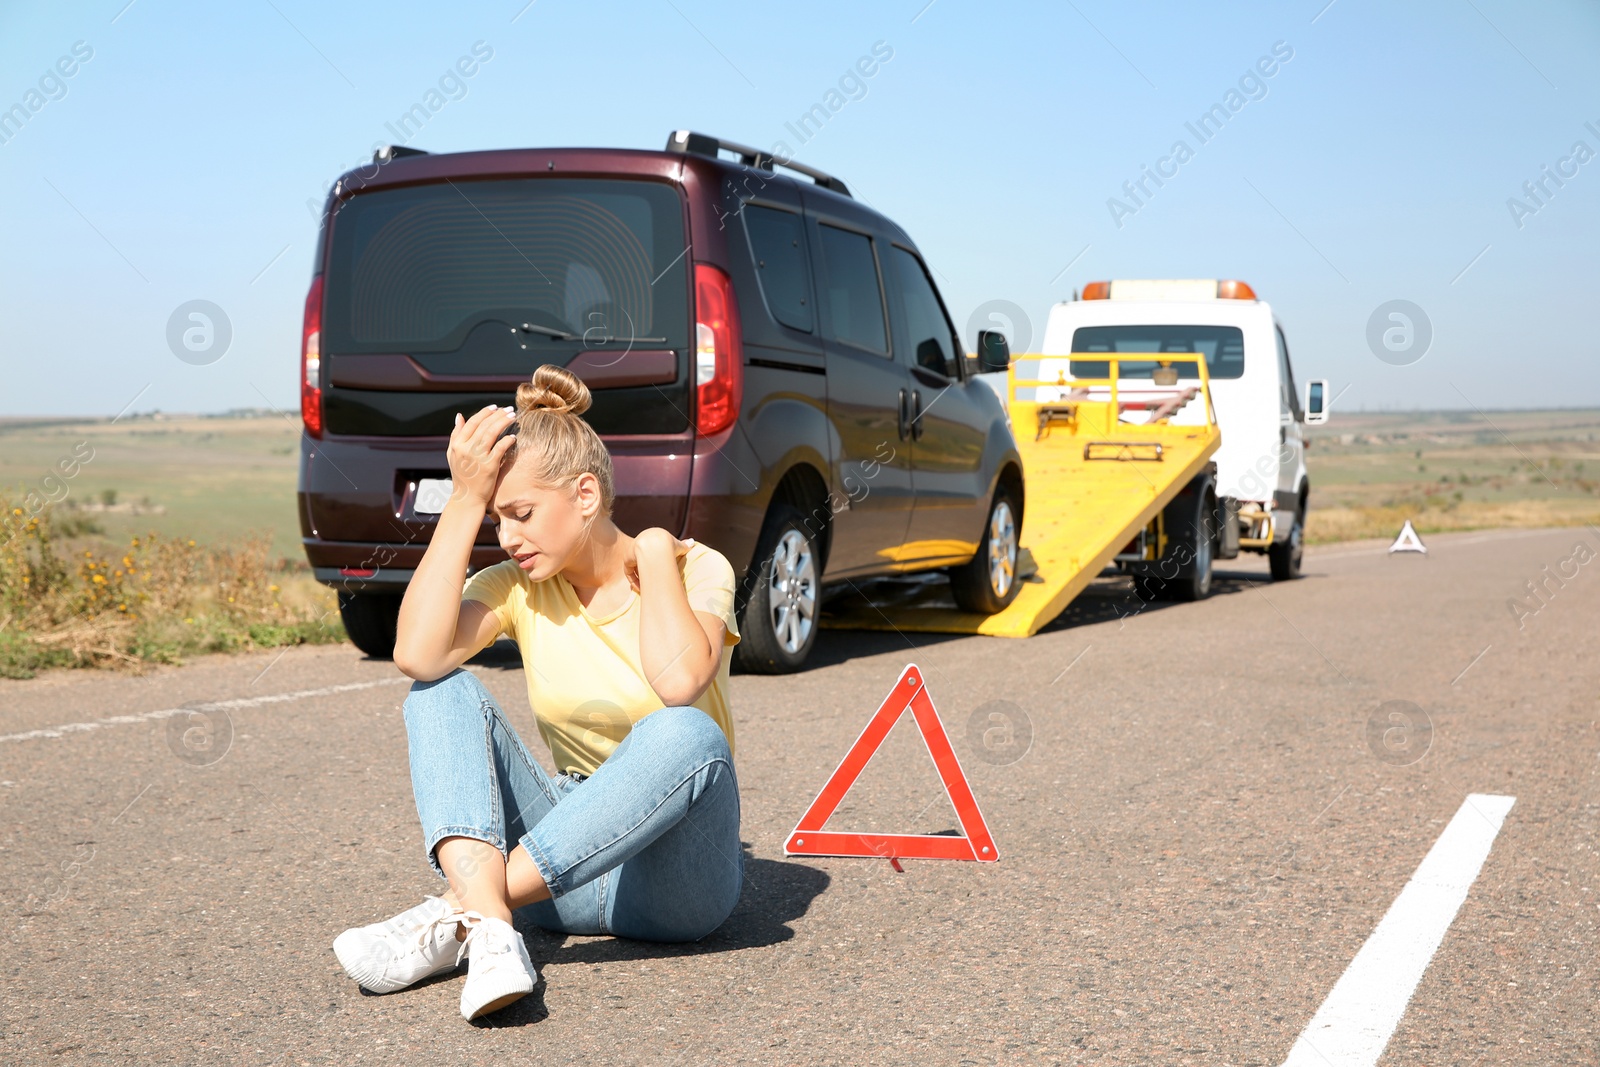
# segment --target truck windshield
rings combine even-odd
[[[1240,327],[1193,325],[1114,325],[1077,328],[1073,334],[1071,349],[1072,353],[1141,353],[1146,352],[1203,354],[1210,377],[1214,379],[1236,379],[1242,377],[1244,366],[1243,336]],[[1072,376],[1082,378],[1106,378],[1110,376],[1109,362],[1073,360],[1069,368]],[[1150,378],[1158,363],[1142,361],[1120,364],[1120,376],[1124,378]],[[1174,360],[1173,365],[1182,377],[1197,378],[1198,370],[1193,361]]]
[[[541,179],[459,181],[361,193],[344,202],[333,218],[322,336],[323,352],[445,353],[460,350],[479,325],[510,332],[535,353],[561,353],[606,342],[631,341],[654,348],[687,347],[689,304],[682,201],[675,188],[648,181]]]

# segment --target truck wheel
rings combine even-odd
[[[1002,483],[994,495],[986,525],[976,553],[969,563],[949,570],[954,598],[961,610],[987,615],[998,613],[1014,600],[1019,589],[1016,573],[1019,547],[1018,511],[1012,488]]]
[[[1199,601],[1209,596],[1212,586],[1216,531],[1216,499],[1208,492],[1201,496],[1201,502],[1187,528],[1182,531],[1183,542],[1187,547],[1191,564],[1181,570],[1173,588],[1176,599],[1183,601]]]
[[[820,565],[814,534],[807,528],[802,512],[789,505],[775,505],[769,512],[760,537],[749,579],[748,596],[740,620],[741,639],[735,650],[743,670],[770,675],[799,671],[816,642],[821,604]]]
[[[1169,534],[1167,552],[1154,566],[1154,572],[1136,575],[1134,581],[1136,595],[1145,602],[1156,600],[1197,601],[1208,597],[1212,589],[1213,564],[1219,531],[1219,509],[1210,478],[1202,475],[1192,485],[1192,491],[1181,495],[1164,511],[1164,521]]]
[[[1274,543],[1269,546],[1268,553],[1271,576],[1275,582],[1291,580],[1300,577],[1303,553],[1305,507],[1302,502],[1297,508],[1288,538],[1282,543]]]
[[[391,659],[395,647],[398,615],[402,598],[400,594],[359,594],[340,592],[338,598],[340,614],[348,636],[357,649],[374,659]]]

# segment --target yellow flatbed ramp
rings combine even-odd
[[[1200,387],[1189,391],[1187,401],[1204,405],[1205,423],[1174,426],[1161,416],[1164,397],[1185,401],[1184,390],[1123,389],[1119,395],[1117,375],[1120,362],[1171,362],[1173,354],[1075,353],[1069,358],[1110,365],[1111,379],[1019,379],[1018,370],[1041,356],[1018,356],[1007,373],[1010,416],[1024,470],[1025,499],[1021,546],[1033,560],[1035,572],[1021,581],[1017,597],[1002,612],[987,616],[946,607],[861,604],[824,617],[828,628],[913,631],[1028,637],[1057,616],[1166,506],[1209,463],[1221,440],[1211,404],[1205,360],[1191,360],[1199,369]],[[1119,414],[1143,411],[1155,422],[1119,421]],[[1019,388],[1042,399],[1018,399]]]

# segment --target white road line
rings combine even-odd
[[[1370,1067],[1378,1061],[1399,1022],[1414,991],[1477,876],[1515,798],[1501,795],[1470,794],[1337,983],[1290,1051],[1283,1067]]]
[[[387,685],[409,683],[412,679],[401,677],[353,683],[246,698],[195,703],[187,707],[170,708],[129,715],[119,715],[91,721],[64,724],[54,727],[0,736],[0,743],[25,741],[44,738],[58,738],[70,733],[86,732],[113,725],[134,724],[161,719],[193,711],[234,710],[274,703],[288,702]]]

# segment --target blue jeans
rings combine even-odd
[[[444,878],[434,850],[440,839],[457,835],[489,842],[504,855],[520,843],[539,870],[553,897],[518,910],[543,929],[577,935],[612,934],[640,940],[674,942],[698,940],[718,927],[735,907],[743,882],[738,790],[727,739],[709,715],[691,706],[665,707],[636,722],[623,742],[592,776],[579,782],[565,774],[547,775],[532,757],[488,691],[472,673],[459,668],[439,680],[414,683],[404,704],[413,788],[429,864]]]

